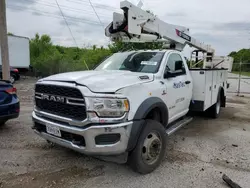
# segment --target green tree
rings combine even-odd
[[[109,45],[109,48],[112,53],[115,53],[119,51],[134,50],[152,49],[163,49],[163,43],[124,43],[119,41],[117,42],[116,42],[111,45]]]
[[[248,49],[242,49],[237,52],[234,51],[229,54],[229,56],[233,57],[234,59],[233,67],[233,71],[239,71],[240,69],[240,62],[242,62],[241,70],[247,72],[249,72],[250,70],[250,50]]]
[[[6,34],[10,36],[15,36],[13,33],[9,32]]]
[[[99,48],[95,45],[91,48],[86,48],[70,47],[66,47],[57,45],[53,45],[50,35],[42,35],[36,34],[35,37],[30,40],[30,54],[31,64],[37,73],[42,76],[47,76],[53,74],[64,72],[82,70],[86,70],[87,68],[85,64],[86,63],[90,69],[91,69],[112,53],[108,48],[103,47]]]

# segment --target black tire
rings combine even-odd
[[[14,84],[16,80],[16,79],[14,75],[10,75],[10,80],[11,84]]]
[[[54,147],[56,144],[48,140],[46,140],[47,142],[50,146],[50,147]]]
[[[0,121],[0,127],[4,125],[6,125],[4,124],[8,121],[6,120],[2,121]]]
[[[140,135],[136,146],[132,152],[130,154],[129,159],[129,163],[131,167],[134,171],[139,173],[142,174],[146,174],[150,173],[156,169],[160,164],[164,158],[166,153],[166,132],[164,127],[159,122],[152,120],[146,120],[144,126],[144,127]],[[149,164],[149,162],[145,157],[149,155],[151,156],[153,155],[157,155],[157,157],[153,156],[154,157],[156,158],[153,162]],[[145,147],[145,142],[149,141],[152,151],[148,152],[150,151],[149,147]],[[154,140],[148,141],[151,139],[156,139]],[[157,137],[158,135],[158,138],[154,138]]]
[[[219,117],[221,109],[221,102],[220,91],[218,94],[217,101],[213,106],[209,108],[207,114],[208,112],[209,117],[213,118],[215,119]]]

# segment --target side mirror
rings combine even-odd
[[[166,71],[164,74],[164,78],[172,78],[176,76],[176,73],[171,71]]]

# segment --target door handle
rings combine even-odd
[[[190,81],[185,81],[185,84],[190,84],[192,82]]]

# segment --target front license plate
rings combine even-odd
[[[54,135],[58,137],[61,137],[61,132],[59,128],[55,126],[48,124],[46,124],[46,129],[47,133]]]

